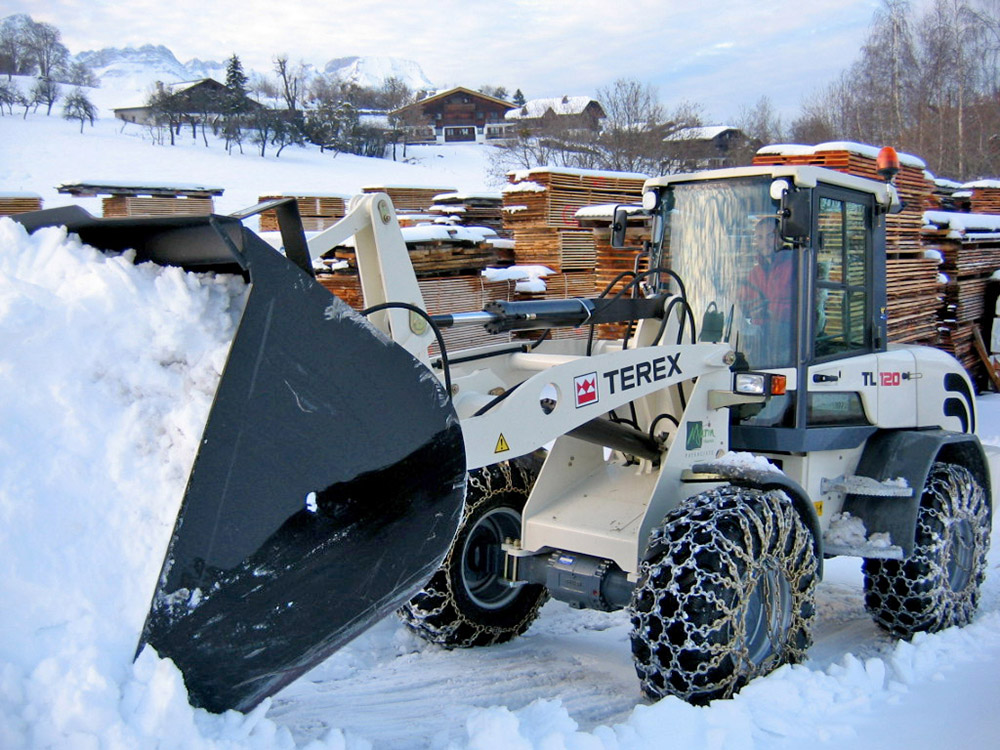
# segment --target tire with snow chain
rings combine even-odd
[[[919,631],[935,632],[951,626],[961,626],[970,623],[978,605],[980,585],[984,579],[990,541],[991,509],[983,487],[967,468],[956,464],[934,463],[928,475],[918,509],[915,545],[913,552],[906,560],[865,559],[863,564],[865,605],[877,624],[897,637],[909,638]]]
[[[655,700],[672,694],[696,705],[731,696],[752,678],[769,672],[783,664],[801,662],[811,642],[818,564],[812,534],[788,498],[781,492],[722,486],[685,501],[652,533],[629,609],[632,625],[631,643],[635,667],[644,693]]]
[[[501,580],[503,556],[500,546],[506,538],[519,538],[521,534],[521,514],[537,472],[530,460],[517,459],[484,467],[469,473],[465,510],[452,547],[441,566],[431,579],[398,613],[405,624],[424,639],[447,648],[485,646],[506,642],[525,632],[535,619],[548,594],[544,586],[532,584],[511,588]]]

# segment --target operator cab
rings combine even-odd
[[[876,429],[858,388],[837,387],[838,359],[886,351],[885,257],[872,249],[883,245],[885,212],[894,205],[895,191],[888,185],[815,167],[779,166],[742,168],[663,177],[646,181],[643,203],[653,217],[650,267],[671,269],[654,282],[661,288],[685,297],[698,327],[697,340],[728,342],[736,353],[735,371],[763,372],[784,376],[788,391],[771,396],[765,405],[741,406],[732,410],[731,448],[740,450],[797,452],[854,445]],[[821,429],[835,423],[840,430]]]

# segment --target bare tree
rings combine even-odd
[[[657,171],[662,160],[664,129],[666,117],[655,87],[635,80],[622,78],[614,81],[611,85],[598,90],[597,97],[606,115],[601,132],[600,143],[604,156],[604,168],[617,171],[653,173]]]
[[[84,125],[88,120],[92,127],[97,114],[97,109],[90,101],[82,89],[78,87],[72,91],[65,101],[63,109],[63,117],[68,120],[76,119],[80,121],[80,132],[83,133]]]
[[[28,51],[37,67],[39,76],[44,79],[48,78],[55,79],[63,73],[69,61],[69,51],[61,42],[61,32],[52,24],[32,22],[29,32],[28,41]]]
[[[30,53],[29,44],[30,29],[33,22],[30,17],[24,14],[17,14],[5,18],[0,26],[0,72],[7,74],[9,82],[13,75],[22,75],[31,74],[33,67],[33,61]]]
[[[304,66],[301,62],[297,65],[290,65],[287,54],[280,54],[273,59],[274,70],[278,77],[279,90],[288,111],[295,112],[301,103],[305,92],[306,75]]]
[[[51,78],[39,78],[32,89],[31,96],[33,102],[37,105],[46,104],[46,116],[50,115],[52,108],[61,95],[61,87]]]

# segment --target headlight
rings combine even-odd
[[[734,392],[749,395],[764,395],[766,392],[766,377],[764,374],[752,373],[739,373],[735,375],[734,384]]]

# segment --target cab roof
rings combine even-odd
[[[820,184],[846,188],[874,195],[879,204],[888,204],[890,197],[890,186],[883,182],[864,178],[817,166],[777,165],[767,165],[711,170],[667,175],[646,180],[642,191],[685,183],[755,177],[769,177],[773,179],[788,179],[798,188],[813,188]]]

